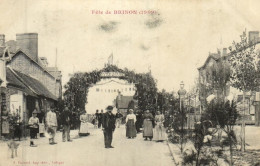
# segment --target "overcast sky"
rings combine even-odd
[[[1,0],[0,5],[0,33],[5,34],[7,40],[15,39],[15,33],[37,32],[39,35],[39,56],[44,56],[48,58],[50,66],[55,65],[55,50],[57,47],[58,53],[58,60],[57,64],[63,75],[63,85],[69,80],[69,74],[78,71],[89,71],[103,68],[110,54],[113,52],[114,58],[114,62],[119,62],[118,66],[122,68],[126,67],[137,72],[147,72],[150,64],[151,66],[152,74],[158,81],[158,85],[159,89],[164,88],[169,91],[173,90],[178,90],[180,81],[184,81],[187,89],[194,83],[194,79],[198,76],[197,68],[203,64],[207,57],[209,52],[216,52],[216,48],[221,46],[226,47],[230,46],[233,40],[239,40],[239,36],[245,28],[249,31],[252,30],[260,30],[260,13],[259,11],[260,1],[245,1],[241,0],[225,1],[212,0],[188,1],[161,0],[153,1],[135,1],[131,0],[109,1],[65,0]],[[108,15],[92,14],[91,10],[139,10],[156,10],[158,14],[152,15]]]

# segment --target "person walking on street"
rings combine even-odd
[[[57,120],[56,113],[54,111],[55,108],[53,107],[50,109],[49,109],[47,114],[46,117],[47,132],[48,132],[50,136],[49,139],[49,144],[53,145],[56,144],[57,144],[54,140],[55,138],[57,126]]]
[[[72,140],[70,138],[70,131],[71,119],[71,115],[69,111],[68,107],[65,107],[64,111],[61,114],[61,123],[63,130],[62,135],[62,139],[64,143],[67,139],[68,142],[72,142]]]
[[[142,123],[143,119],[142,118],[142,114],[140,110],[137,110],[136,115],[136,122],[135,126],[136,124],[136,129],[137,133],[140,133],[141,131],[140,127],[141,129],[142,127],[143,121]]]
[[[104,116],[103,110],[101,110],[100,114],[99,112],[98,123],[98,128],[101,128],[99,127],[103,128],[103,123],[102,125],[103,120],[103,116]]]
[[[111,145],[113,137],[113,133],[115,129],[115,118],[113,114],[112,115],[113,106],[109,106],[106,108],[107,112],[105,113],[104,114],[102,124],[103,129],[104,137],[105,148],[115,148],[112,146]]]
[[[135,128],[136,117],[134,113],[133,114],[133,109],[131,109],[130,108],[129,113],[126,117],[126,137],[130,138],[128,139],[133,138],[137,137],[136,136],[136,126]]]
[[[159,142],[159,141],[163,141],[166,140],[166,131],[164,127],[164,115],[160,113],[162,112],[158,111],[157,110],[157,115],[155,117],[155,125],[154,132],[153,136],[154,134],[153,140]]]
[[[84,110],[80,116],[80,121],[81,121],[79,133],[80,136],[85,136],[89,135],[88,128],[88,122],[87,124],[88,120],[88,116],[86,112]]]
[[[154,121],[153,115],[148,111],[150,110],[146,110],[143,116],[143,136],[145,139],[146,142],[147,138],[151,139],[149,140],[151,141],[153,137],[153,119]]]
[[[35,139],[39,130],[39,119],[37,117],[37,112],[35,109],[32,114],[32,116],[29,120],[28,125],[29,123],[30,133],[30,140],[31,138],[30,142],[30,146],[32,147],[36,147],[38,145],[35,145],[33,140],[31,139]]]
[[[123,115],[121,114],[119,108],[116,114],[116,127],[120,128],[121,122],[122,124],[122,119]]]

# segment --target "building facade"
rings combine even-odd
[[[4,50],[0,57],[3,62],[1,66],[4,70],[1,70],[1,80],[4,80],[1,86],[1,96],[1,102],[2,113],[1,134],[7,134],[8,128],[7,123],[4,122],[7,116],[12,116],[16,115],[19,117],[17,123],[22,123],[23,135],[26,136],[26,130],[25,126],[28,122],[28,119],[32,116],[32,112],[36,109],[41,123],[40,128],[44,127],[44,116],[49,108],[57,103],[58,98],[62,97],[61,73],[56,67],[49,70],[47,59],[42,57],[38,58],[38,34],[35,33],[16,34],[16,41],[12,40],[12,41],[5,42],[5,36],[0,34],[0,44],[1,42],[0,50]],[[4,107],[7,111],[3,110]]]
[[[259,98],[259,92],[247,92],[246,95],[246,103],[247,107],[245,108],[243,107],[242,100],[242,92],[232,86],[231,87],[229,81],[224,88],[224,94],[220,94],[220,91],[218,87],[212,87],[212,83],[213,73],[214,69],[215,69],[220,66],[220,63],[222,63],[221,67],[228,69],[226,70],[230,69],[230,65],[229,61],[232,54],[232,52],[228,53],[226,48],[221,49],[223,50],[218,50],[218,52],[216,53],[209,53],[208,57],[204,63],[199,69],[198,67],[199,77],[199,86],[200,90],[199,99],[201,104],[202,110],[203,110],[209,96],[214,95],[214,96],[223,95],[228,99],[233,99],[237,101],[237,109],[242,115],[243,111],[245,111],[246,117],[245,117],[247,125],[248,124],[253,124],[260,125],[260,121]],[[255,44],[256,46],[256,52],[260,54],[260,41],[259,32],[257,31],[251,31],[248,36],[249,44]]]
[[[88,102],[85,107],[87,112],[91,114],[96,112],[96,110],[105,110],[105,108],[109,105],[116,105],[116,99],[118,95],[119,91],[123,96],[134,96],[136,89],[135,84],[129,82],[125,80],[120,78],[123,74],[124,73],[114,72],[102,72],[101,75],[102,79],[94,85],[93,86],[89,88],[88,97],[87,95],[88,101]]]

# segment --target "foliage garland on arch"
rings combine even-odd
[[[124,74],[124,77],[119,77],[119,79],[124,79],[131,83],[134,83],[136,87],[136,92],[134,96],[134,99],[138,100],[138,108],[141,110],[150,109],[148,110],[154,111],[156,108],[156,104],[157,88],[155,79],[151,75],[150,73],[136,73],[132,70],[128,70],[126,67],[124,70],[117,67],[118,66],[110,65],[100,70],[95,70],[91,72],[80,72],[73,74],[68,82],[65,86],[64,99],[65,104],[74,110],[85,110],[85,104],[88,102],[86,97],[88,93],[89,88],[92,84],[96,84],[97,82],[101,80],[101,72],[119,72]]]

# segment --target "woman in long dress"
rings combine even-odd
[[[164,122],[164,115],[160,113],[162,112],[158,111],[157,110],[157,115],[155,117],[155,122],[154,135],[153,140],[158,141],[162,141],[166,140],[166,131],[163,124]]]
[[[81,121],[79,135],[81,136],[85,136],[89,135],[88,128],[88,122],[87,124],[88,120],[88,117],[86,113],[87,112],[83,112],[81,116],[80,114],[80,123]]]
[[[151,141],[153,137],[153,123],[152,123],[154,119],[152,114],[148,111],[150,110],[146,110],[143,116],[143,136],[145,139],[146,141],[149,137],[150,141]]]
[[[129,113],[126,117],[126,137],[130,138],[128,139],[136,137],[136,126],[135,128],[136,117],[134,113],[133,115],[133,110],[131,109],[130,108]]]

